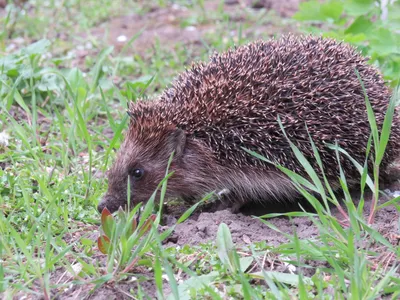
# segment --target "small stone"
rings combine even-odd
[[[394,191],[392,194],[393,197],[399,197],[400,195],[400,191]]]
[[[8,147],[7,146],[9,145],[9,141],[10,137],[5,131],[1,132],[0,133],[0,146]]]
[[[206,234],[203,232],[197,232],[197,234],[201,239],[205,239],[206,238]]]
[[[187,31],[191,31],[192,32],[197,30],[198,29],[194,26],[189,26],[184,29]]]
[[[200,224],[196,226],[197,230],[200,232],[206,232],[206,228],[205,224]]]
[[[242,238],[245,243],[247,244],[251,244],[251,240],[250,240],[249,236],[245,235],[243,235],[243,238]]]
[[[123,43],[121,42],[126,42],[127,41],[127,37],[125,35],[121,35],[117,37],[117,41]]]

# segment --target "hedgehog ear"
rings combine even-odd
[[[173,130],[169,136],[168,143],[169,149],[171,152],[174,151],[174,157],[176,158],[181,157],[184,151],[186,143],[186,134],[183,129],[178,128],[174,130]]]

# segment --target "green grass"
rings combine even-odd
[[[234,22],[221,8],[208,14],[204,9],[205,1],[196,1],[187,7],[189,13],[179,26],[213,26],[214,30],[206,33],[200,45],[177,44],[170,48],[158,43],[147,53],[132,53],[130,46],[118,53],[101,38],[91,37],[92,49],[81,65],[76,66],[67,52],[86,42],[81,33],[89,34],[100,23],[127,12],[145,15],[154,7],[170,7],[170,1],[151,1],[145,5],[131,1],[36,1],[25,4],[25,12],[14,11],[1,19],[0,50],[0,131],[9,134],[7,142],[0,145],[0,292],[5,299],[23,295],[35,295],[50,299],[62,294],[71,284],[96,290],[106,284],[123,284],[126,279],[137,277],[137,284],[132,284],[131,296],[139,299],[149,297],[140,285],[144,282],[154,282],[156,293],[161,300],[166,287],[170,292],[169,299],[225,299],[229,297],[241,299],[374,299],[387,295],[390,300],[400,297],[400,279],[396,263],[391,267],[386,266],[387,259],[399,260],[400,248],[379,232],[362,213],[367,196],[362,192],[357,206],[347,190],[345,177],[341,178],[344,192],[341,199],[332,193],[326,182],[317,178],[315,172],[297,149],[293,149],[313,180],[309,183],[286,170],[315,209],[316,213],[296,212],[263,216],[253,222],[263,222],[286,238],[287,242],[275,247],[264,242],[236,246],[225,223],[220,225],[216,240],[201,245],[167,249],[162,243],[173,229],[160,233],[155,229],[160,222],[162,212],[156,208],[165,200],[153,197],[147,204],[137,228],[141,227],[153,212],[157,217],[140,240],[129,230],[135,214],[117,214],[118,224],[107,230],[111,245],[106,255],[101,254],[92,233],[100,226],[100,217],[95,208],[107,186],[104,174],[114,157],[114,150],[119,148],[127,122],[125,107],[131,99],[148,98],[160,92],[193,60],[206,59],[212,50],[222,51],[233,45],[268,35],[255,36],[246,32],[263,25],[273,23],[276,34],[286,23],[295,24],[293,20],[282,20],[269,12],[247,10],[236,13],[244,17],[244,21]],[[372,62],[380,66],[394,86],[400,79],[396,71],[399,56],[397,43],[399,36],[390,24],[377,22],[370,25],[390,33],[392,44],[371,42],[368,35],[355,43],[373,57]],[[350,21],[355,23],[361,16],[348,16],[342,8],[357,1],[329,1],[333,15],[325,16],[327,9],[319,9],[318,26],[327,27],[330,35],[354,37],[355,33],[342,28]],[[362,185],[378,199],[379,189],[377,182],[380,160],[384,150],[389,130],[390,112],[387,124],[379,135],[370,109],[369,119],[373,134],[370,147],[375,149],[375,172],[371,178],[366,176],[364,165],[358,166],[363,174]],[[267,219],[283,215],[289,218],[298,216],[309,218],[320,234],[312,239],[300,239],[296,233],[282,232]],[[310,3],[305,5],[297,17],[299,29],[310,29],[309,18],[304,13]],[[332,214],[328,203],[338,205],[344,199],[341,209],[347,216],[345,222]],[[323,202],[318,202],[303,186],[310,187],[322,195]],[[18,37],[24,38],[15,50],[7,46]],[[197,206],[193,206],[177,222],[185,221]],[[275,264],[294,272],[269,270]],[[399,213],[399,198],[390,200]],[[373,17],[378,12],[371,10],[362,14]],[[389,51],[375,53],[383,47]],[[314,1],[311,7],[320,7]],[[160,189],[165,190],[166,180]],[[187,1],[177,1],[182,6]],[[62,39],[55,33],[63,33]]]

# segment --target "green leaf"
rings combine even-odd
[[[343,12],[344,7],[341,1],[334,0],[332,1],[324,2],[322,3],[318,1],[309,1],[300,3],[299,7],[299,11],[292,17],[295,19],[301,21],[331,21],[338,22]]]
[[[136,88],[146,89],[153,80],[154,78],[154,76],[146,75],[144,76],[143,76],[134,80],[126,82],[126,85],[130,87],[132,89],[138,89]]]
[[[225,223],[221,223],[218,230],[217,234],[217,238],[216,242],[218,251],[218,255],[221,261],[225,266],[227,269],[234,273],[235,273],[237,269],[235,265],[233,254],[234,250],[234,246],[229,228],[228,227]]]
[[[345,4],[344,8],[346,12],[347,13],[352,16],[358,16],[365,15],[369,12],[374,8],[375,0],[349,0],[351,1],[346,1],[346,6]]]
[[[92,246],[94,243],[95,242],[90,239],[86,238],[81,238],[80,241],[82,245],[87,246]]]
[[[373,26],[374,25],[369,18],[368,18],[364,16],[359,16],[361,17],[356,18],[350,26],[345,30],[345,34],[351,34],[355,35],[360,34],[367,34]]]
[[[396,251],[393,245],[383,236],[376,230],[363,222],[361,221],[363,220],[359,220],[364,230],[371,236],[372,240],[380,243],[388,248],[388,251],[393,252],[395,252]]]
[[[158,215],[153,214],[147,219],[141,228],[139,232],[139,237],[143,236],[146,233],[151,229],[151,227],[155,220],[157,216]]]
[[[113,278],[113,274],[112,273],[108,273],[110,274],[107,274],[98,278],[96,278],[90,282],[90,283],[98,285],[98,286],[103,284],[109,281]]]
[[[240,270],[243,272],[245,272],[250,266],[253,263],[254,259],[253,257],[249,256],[244,256],[246,257],[241,257],[239,260],[240,266]]]
[[[14,99],[19,106],[25,111],[29,119],[32,119],[32,115],[30,110],[29,108],[24,101],[24,100],[20,94],[17,90],[15,90],[14,97]]]
[[[15,78],[18,77],[19,73],[18,69],[14,68],[16,69],[9,69],[6,74],[7,74],[7,76]]]
[[[276,282],[278,282],[288,284],[294,286],[298,286],[299,284],[299,275],[295,274],[285,273],[273,271],[261,271],[257,272],[248,274],[253,278],[259,279],[263,279],[267,276]],[[302,276],[302,279],[305,284],[313,286],[314,284],[311,278]]]
[[[343,41],[347,43],[356,44],[356,45],[361,43],[365,41],[367,38],[367,36],[365,34],[361,33],[359,34],[347,34],[343,37]],[[359,47],[360,49],[361,51],[361,47]]]
[[[18,67],[22,62],[24,58],[23,57],[19,57],[15,55],[10,55],[8,56],[7,56],[0,58],[0,68],[2,72],[7,72],[11,70],[15,70],[18,74],[17,68],[18,70]]]
[[[132,221],[132,227],[131,225],[132,231],[133,232],[136,230],[137,226],[137,220],[135,216]]]
[[[214,192],[212,192],[201,198],[203,199],[193,205],[183,213],[176,223],[177,224],[179,224],[185,221],[193,212],[200,204],[205,202],[209,200],[214,194]]]
[[[5,274],[3,266],[1,263],[0,268],[0,293],[2,293],[6,290],[7,284],[6,280],[5,282],[4,279],[4,272]],[[0,244],[0,251],[1,249],[1,242]]]
[[[162,298],[163,283],[162,274],[163,274],[161,265],[160,260],[158,255],[156,255],[154,264],[153,269],[154,267],[154,279],[156,286],[158,296],[161,296]]]
[[[379,137],[377,125],[375,115],[367,94],[364,83],[361,78],[357,69],[355,69],[355,72],[360,83],[364,94],[365,102],[366,103],[368,120],[369,121],[372,135],[374,144],[374,149],[378,149],[379,145]]]
[[[102,235],[98,238],[97,242],[99,250],[104,254],[108,254],[108,253],[110,246],[110,240],[107,236],[103,235]]]
[[[107,166],[108,160],[110,156],[110,154],[112,150],[115,146],[116,144],[119,140],[121,136],[122,131],[125,127],[128,120],[128,115],[125,115],[123,119],[119,125],[118,125],[117,129],[114,133],[114,136],[108,146],[105,155],[106,159],[104,163],[104,166]]]
[[[323,195],[324,187],[322,183],[321,180],[311,164],[297,146],[290,140],[285,131],[279,115],[278,116],[278,122],[281,129],[291,148],[297,159],[308,175],[311,179],[318,192]]]
[[[120,224],[121,223],[122,226],[126,226],[125,225],[127,219],[127,215],[123,208],[120,206],[118,209],[117,213],[117,217]]]
[[[76,68],[72,68],[68,73],[66,76],[66,79],[75,93],[78,88],[84,88],[85,90],[88,89],[88,85],[83,76],[82,71]]]
[[[376,155],[376,163],[378,166],[381,162],[384,156],[387,145],[389,141],[393,118],[395,111],[396,103],[398,99],[398,90],[396,90],[390,100],[387,111],[385,115],[384,120],[381,131],[380,142],[379,147],[379,151]]]
[[[321,4],[317,1],[307,1],[299,4],[299,9],[297,13],[296,12],[293,18],[300,21],[304,21],[321,20],[320,7]]]
[[[125,236],[128,240],[130,236],[132,236],[133,232],[134,233],[137,228],[137,221],[136,216],[134,216],[131,223],[131,226],[128,226],[127,230],[126,231]]]
[[[339,20],[342,14],[344,9],[343,5],[341,1],[328,1],[330,2],[323,3],[321,6],[321,12],[325,19],[326,20],[330,19],[336,22],[337,21]]]
[[[210,285],[219,275],[218,271],[214,271],[204,275],[198,276],[194,276],[185,281],[181,284],[178,286],[179,298],[181,300],[187,300],[192,299],[190,291],[192,290],[196,291],[205,288],[205,287]],[[175,299],[173,294],[172,294],[167,297],[167,300],[171,300]]]
[[[28,56],[33,55],[42,54],[46,52],[51,43],[50,42],[50,41],[46,39],[42,39],[30,45],[25,48],[21,49],[21,54],[30,55]]]
[[[351,156],[347,151],[337,145],[327,144],[327,147],[333,150],[338,151],[341,153],[343,153],[353,164],[356,167],[360,174],[364,174],[364,167],[352,157]],[[364,179],[371,190],[374,190],[374,184],[371,178],[367,173],[366,175],[366,179]]]
[[[112,235],[115,225],[115,221],[112,215],[106,207],[102,210],[101,219],[102,228],[106,236],[110,238]]]
[[[400,49],[398,44],[399,40],[399,38],[395,37],[395,33],[390,31],[389,29],[383,28],[379,28],[374,34],[371,38],[370,44],[371,50],[376,52],[381,56],[386,56],[390,54],[396,53],[398,54],[400,53]]]
[[[41,76],[40,81],[37,86],[38,89],[42,91],[51,91],[58,90],[58,91],[62,90],[64,85],[63,80],[59,78],[56,74],[43,74],[45,75]]]
[[[108,55],[110,55],[113,51],[114,48],[115,47],[111,46],[107,48],[102,50],[99,55],[98,55],[96,64],[94,68],[93,69],[93,80],[91,90],[92,93],[96,90],[99,85],[103,70],[102,69],[104,63]]]

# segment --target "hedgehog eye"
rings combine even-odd
[[[136,168],[138,169],[134,169],[129,172],[129,176],[130,175],[136,180],[138,180],[142,178],[144,174],[144,170],[140,168]]]

